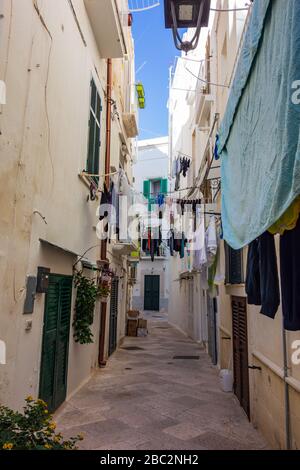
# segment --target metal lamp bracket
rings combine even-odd
[[[190,41],[183,41],[178,32],[178,27],[177,23],[175,6],[173,0],[171,0],[171,11],[173,23],[172,29],[174,40],[175,45],[178,50],[183,51],[187,54],[190,51],[196,49],[198,44],[200,35],[201,27],[201,22],[203,14],[204,2],[202,2],[199,9],[199,13],[197,23],[196,30],[194,35]]]

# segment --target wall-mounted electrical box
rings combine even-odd
[[[48,292],[50,276],[50,269],[48,268],[42,267],[38,267],[37,280],[36,292],[39,293],[46,293]]]

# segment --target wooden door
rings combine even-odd
[[[232,314],[233,336],[233,356],[234,378],[234,392],[239,400],[240,403],[250,420],[250,409],[249,386],[248,349],[247,320],[246,298],[240,297],[232,297]]]
[[[144,310],[153,311],[159,311],[160,307],[160,276],[158,275],[146,275],[145,277],[144,294]]]
[[[72,289],[72,282],[73,278],[69,276],[50,275],[49,288],[45,301],[45,305],[43,337],[40,379],[40,390],[39,395],[48,405],[50,411],[53,412],[62,404],[66,397],[67,387],[68,357],[71,309]]]

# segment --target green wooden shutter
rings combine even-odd
[[[150,195],[150,180],[145,180],[143,183],[143,194],[145,198],[149,199]]]
[[[168,179],[161,179],[161,192],[162,194],[166,194],[168,191]]]
[[[101,135],[100,128],[102,107],[101,103],[101,99],[96,86],[94,80],[91,80],[90,116],[89,121],[88,153],[87,164],[87,169],[88,173],[95,174],[99,174],[99,161],[100,155]],[[99,177],[94,177],[95,184],[98,184]]]
[[[56,351],[57,326],[59,306],[59,283],[51,277],[50,278],[49,289],[45,301],[44,328],[41,369],[40,386],[40,396],[48,405],[51,410],[54,400],[55,379],[54,375]]]
[[[54,405],[55,409],[66,399],[67,385],[68,359],[69,342],[70,320],[72,293],[72,278],[65,278],[60,279],[60,310],[57,339],[56,360],[56,367],[55,376],[56,380],[55,389],[55,400]]]
[[[41,364],[40,385],[40,396],[48,405],[50,411],[54,411],[64,400],[66,396],[67,382],[67,371],[71,307],[72,285],[72,277],[50,275],[49,288],[45,301],[44,327]]]
[[[243,264],[243,250],[233,250],[225,241],[225,255],[226,277],[226,284],[240,284],[244,283]]]

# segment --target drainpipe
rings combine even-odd
[[[109,174],[110,172],[110,163],[111,141],[111,111],[112,89],[112,60],[108,58],[107,63],[107,89],[106,104],[107,102],[106,111],[106,141],[105,164],[105,183],[108,189],[110,180]],[[99,343],[99,348],[98,363],[99,367],[105,367],[107,362],[105,356],[105,345],[106,329],[107,307],[107,303],[101,302],[101,309]],[[107,239],[101,241],[101,260],[106,262],[107,258]],[[107,261],[107,265],[110,263]]]
[[[289,384],[287,383],[287,379],[289,375],[287,348],[286,332],[284,326],[283,322],[282,333],[283,355],[284,376],[285,398],[285,434],[286,446],[286,450],[291,450],[291,432],[290,413],[290,409],[289,388]]]

